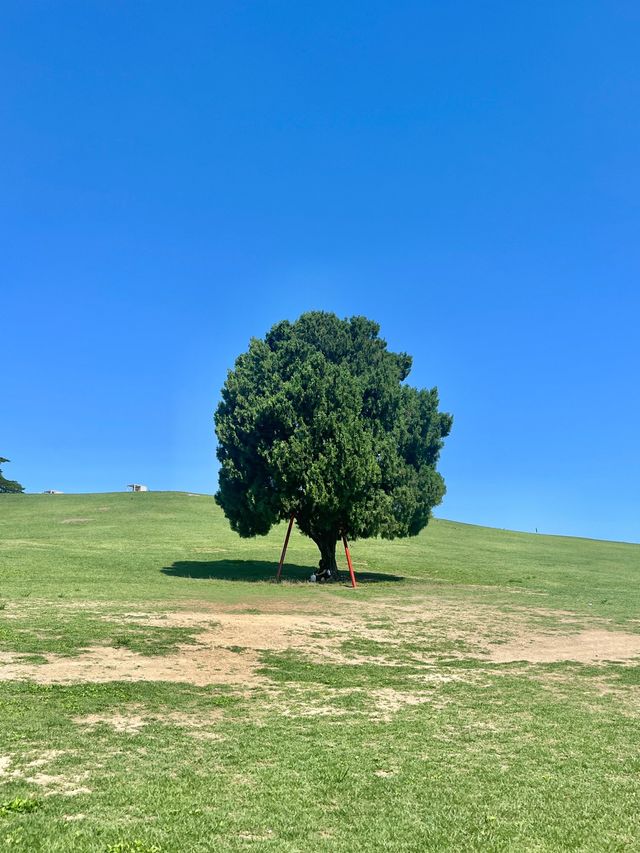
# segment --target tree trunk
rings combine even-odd
[[[320,574],[324,571],[329,571],[333,579],[339,579],[339,573],[336,561],[336,550],[337,538],[333,536],[327,536],[322,538],[314,539],[319,549],[321,556],[319,567]]]

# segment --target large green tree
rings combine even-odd
[[[0,468],[0,493],[21,493],[24,491],[24,487],[18,482],[5,479],[2,474],[2,470]],[[8,462],[11,460],[1,457],[0,458],[0,465]]]
[[[390,352],[379,334],[379,325],[361,316],[343,320],[328,312],[308,312],[293,323],[286,320],[275,325],[263,340],[254,338],[228,374],[215,416],[221,479],[216,497],[235,531],[244,537],[266,534],[274,524],[295,514],[299,529],[319,546],[323,567],[336,571],[336,543],[343,534],[352,540],[380,535],[388,539],[415,535],[427,525],[433,507],[440,503],[446,490],[442,476],[435,470],[440,451],[453,423],[451,415],[438,411],[438,389],[422,390],[403,384],[413,364],[410,355]]]

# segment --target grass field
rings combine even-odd
[[[529,535],[436,520],[415,540],[357,542],[351,547],[360,588],[306,584],[317,557],[314,545],[297,534],[292,537],[283,584],[272,583],[285,530],[251,541],[234,536],[210,497],[171,493],[0,497],[0,849],[34,851],[274,851],[640,850],[640,545]]]

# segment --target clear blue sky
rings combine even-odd
[[[212,415],[227,370],[252,335],[262,335],[275,321],[315,308],[376,318],[391,347],[414,354],[411,383],[439,387],[444,408],[454,413],[455,423],[440,464],[449,490],[439,516],[494,526],[640,541],[639,368],[640,268],[640,6],[635,2],[321,2],[66,2],[11,0],[2,4],[0,67],[0,285],[2,292],[0,454],[13,460],[4,470],[31,490],[115,491],[136,480],[154,488],[214,492],[217,472]]]

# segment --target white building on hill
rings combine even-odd
[[[149,488],[145,485],[139,484],[133,483],[135,484],[130,484],[126,487],[132,490],[132,492],[147,492]]]

